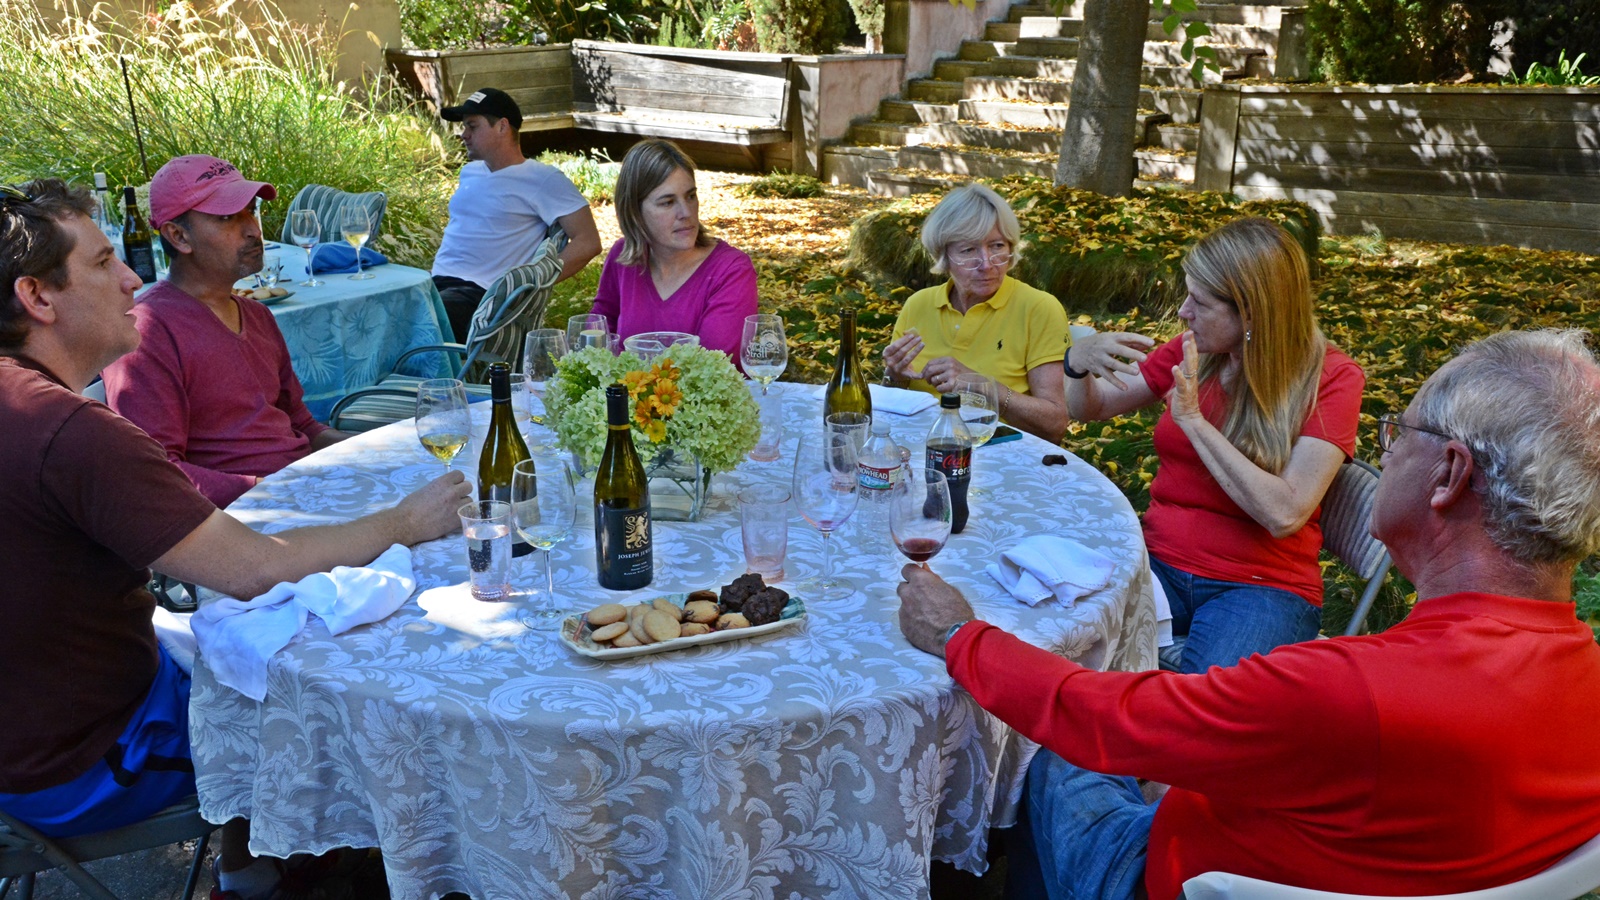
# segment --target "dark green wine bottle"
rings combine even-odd
[[[824,418],[840,412],[860,412],[870,417],[872,412],[869,389],[861,374],[857,344],[855,310],[849,308],[841,313],[840,344],[833,374],[826,388]]]
[[[488,368],[492,403],[491,420],[479,462],[478,475],[478,498],[483,501],[495,500],[512,503],[513,474],[517,463],[530,458],[529,450],[517,427],[511,399],[510,378],[510,365],[504,362],[495,362]],[[531,552],[532,548],[518,536],[513,542],[513,556],[522,556]]]
[[[124,190],[125,211],[122,238],[126,263],[141,279],[144,284],[154,283],[157,279],[152,241],[152,232],[148,222],[138,207],[134,188],[127,186]]]
[[[653,576],[653,537],[647,481],[634,445],[630,424],[630,399],[624,385],[614,384],[606,389],[608,432],[607,440],[595,478],[594,515],[597,570],[600,586],[614,590],[633,590],[649,585]]]

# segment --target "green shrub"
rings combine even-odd
[[[844,38],[848,27],[849,11],[842,0],[751,0],[750,4],[758,43],[761,50],[770,53],[822,54],[832,52]]]
[[[1591,60],[1600,58],[1600,5],[1591,0],[1499,0],[1494,6],[1493,19],[1505,19],[1513,23],[1511,47],[1513,67],[1524,71],[1535,62],[1554,67],[1563,55],[1587,54]]]
[[[106,171],[112,184],[142,184],[168,158],[202,152],[229,159],[250,177],[275,183],[281,198],[264,206],[264,232],[279,235],[289,200],[304,184],[321,183],[351,191],[384,190],[390,199],[378,248],[399,262],[427,265],[436,249],[453,183],[445,137],[430,119],[409,108],[396,90],[377,84],[365,85],[360,93],[335,79],[336,34],[292,26],[270,3],[241,4],[204,16],[180,1],[158,15],[116,19],[103,5],[86,15],[70,14],[59,24],[46,23],[30,0],[0,0],[0,122],[0,180],[13,181],[49,175],[87,184],[91,171]],[[126,59],[150,167],[145,171],[130,123],[118,58]]]
[[[742,186],[738,189],[746,195],[754,197],[792,199],[818,197],[823,195],[824,189],[822,185],[815,177],[788,172],[772,172]]]
[[[629,42],[645,41],[654,31],[665,6],[651,0],[615,0],[581,3],[570,0],[506,0],[500,3],[474,3],[457,0],[399,0],[403,37],[407,46],[440,49],[569,42],[575,39],[611,40]]]
[[[546,151],[538,156],[539,161],[555,166],[567,176],[591,204],[612,201],[620,169],[620,163],[610,159],[602,149],[587,154]]]
[[[1468,4],[1452,0],[1310,0],[1306,9],[1307,46],[1312,58],[1325,78],[1337,81],[1395,84],[1450,81],[1464,74],[1483,72],[1487,64],[1491,15],[1485,4]]]
[[[1600,85],[1600,75],[1584,75],[1580,66],[1586,54],[1581,53],[1571,60],[1566,59],[1565,52],[1561,51],[1554,66],[1550,66],[1537,61],[1530,64],[1525,75],[1519,78],[1514,72],[1508,74],[1503,81],[1509,84],[1559,86],[1583,86]]]

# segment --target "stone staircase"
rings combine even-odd
[[[1083,26],[1081,0],[1073,0],[1056,16],[1046,5],[1013,4],[1005,21],[988,23],[981,40],[964,40],[956,57],[937,60],[930,77],[909,80],[900,96],[882,101],[875,119],[854,125],[844,142],[824,150],[822,180],[865,187],[877,195],[900,196],[931,190],[972,177],[998,177],[1011,174],[1054,176]],[[1199,141],[1200,91],[1181,55],[1181,44],[1161,28],[1158,4],[1146,35],[1138,133],[1144,135],[1135,152],[1137,186],[1182,188],[1192,184]],[[1213,32],[1203,43],[1216,49],[1221,72],[1205,71],[1206,83],[1250,77],[1273,77],[1282,6],[1204,3],[1187,18],[1205,20]]]

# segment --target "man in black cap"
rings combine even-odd
[[[443,299],[457,340],[465,341],[472,316],[488,286],[510,269],[529,262],[552,222],[559,224],[570,240],[562,254],[562,280],[581,270],[601,249],[599,234],[586,200],[568,178],[556,168],[525,157],[520,144],[521,111],[513,99],[499,89],[485,88],[473,92],[462,104],[442,110],[444,120],[462,122],[461,138],[470,161],[460,171],[458,188],[449,204],[449,217],[431,273]]]

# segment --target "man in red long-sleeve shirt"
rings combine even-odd
[[[913,645],[946,658],[949,673],[987,709],[1045,747],[1032,763],[1012,868],[1013,887],[1037,879],[1051,898],[1179,897],[1185,879],[1213,869],[1328,891],[1400,896],[1462,892],[1506,884],[1536,874],[1600,832],[1600,653],[1591,630],[1575,616],[1570,584],[1576,563],[1600,549],[1600,371],[1579,332],[1503,332],[1470,346],[1428,380],[1404,414],[1380,423],[1384,466],[1371,527],[1418,590],[1410,618],[1382,634],[1291,645],[1201,674],[1093,673],[979,621],[961,594],[928,571],[908,565],[900,588],[902,629]],[[1173,785],[1159,804],[1145,804],[1131,775]]]

